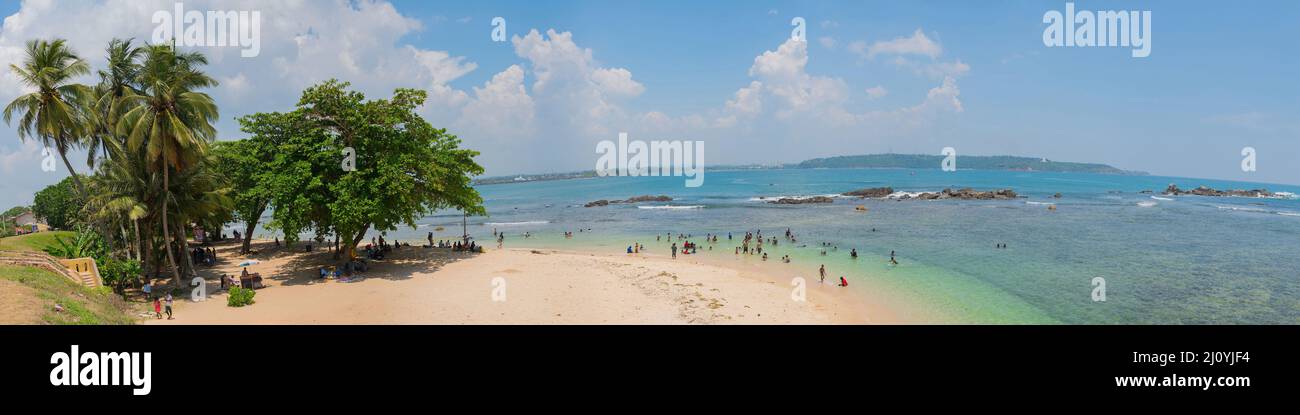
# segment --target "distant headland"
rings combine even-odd
[[[796,163],[762,165],[758,164],[744,165],[721,165],[709,166],[708,170],[718,171],[725,170],[815,169],[822,168],[888,168],[915,169],[938,168],[945,156],[939,155],[897,154],[874,154],[870,155],[853,155],[811,159]],[[1129,175],[1148,175],[1146,172],[1124,170],[1104,164],[1053,161],[1045,158],[1012,156],[959,156],[958,161],[958,169],[1021,171],[1066,172]],[[572,172],[516,175],[486,177],[474,180],[474,185],[481,185],[588,178],[599,177],[594,170]]]

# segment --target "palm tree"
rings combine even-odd
[[[161,178],[145,166],[139,152],[122,151],[121,154],[99,164],[96,174],[92,176],[90,181],[92,193],[87,201],[87,210],[91,212],[90,219],[97,222],[106,223],[117,222],[120,228],[125,228],[128,223],[133,231],[133,252],[136,260],[144,261],[143,251],[146,246],[142,241],[140,230],[140,221],[148,219],[153,211],[149,207],[161,188]]]
[[[119,105],[126,111],[115,126],[119,134],[127,137],[127,148],[138,151],[143,150],[147,162],[154,171],[161,171],[163,180],[162,192],[161,227],[169,263],[172,267],[174,285],[180,286],[180,272],[172,252],[171,228],[168,222],[168,212],[174,205],[173,189],[170,185],[170,177],[173,171],[182,172],[198,162],[205,153],[207,144],[215,138],[215,128],[211,125],[218,117],[217,107],[209,95],[194,90],[217,85],[216,81],[197,68],[207,63],[206,58],[198,53],[179,53],[168,45],[151,45],[144,48],[144,60],[139,73],[140,93],[128,93],[119,99]]]
[[[80,140],[86,133],[84,109],[90,96],[90,89],[84,85],[73,83],[74,78],[90,73],[90,66],[68,48],[64,39],[55,39],[54,41],[32,40],[27,42],[26,56],[21,66],[10,64],[11,70],[25,85],[35,90],[16,98],[2,111],[6,123],[10,123],[15,114],[20,114],[18,121],[18,135],[23,141],[34,134],[47,147],[55,147],[69,171],[80,195],[84,197],[85,190],[78,176],[66,156],[67,152],[81,144]]]
[[[139,94],[138,81],[140,66],[138,62],[144,50],[133,45],[133,39],[113,39],[107,48],[107,69],[97,71],[101,82],[93,89],[93,108],[88,113],[94,116],[90,123],[91,131],[86,140],[86,146],[88,150],[88,164],[92,166],[98,153],[110,159],[121,152],[122,140],[119,141],[115,125],[122,112],[122,108],[118,105],[122,97],[131,94]]]
[[[191,168],[180,172],[175,176],[170,184],[172,188],[169,194],[174,195],[171,199],[178,220],[176,225],[177,231],[182,237],[180,238],[181,252],[189,253],[189,247],[185,233],[188,224],[200,224],[214,222],[208,219],[228,213],[233,207],[233,202],[229,195],[230,188],[226,180],[215,169],[215,157],[210,154],[202,158]],[[189,272],[187,278],[195,276],[194,265],[190,256],[185,254],[185,263]]]

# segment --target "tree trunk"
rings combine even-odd
[[[79,198],[84,200],[86,196],[85,189],[78,175],[75,171],[67,158],[65,153],[60,150],[59,153],[61,158],[69,172],[70,175],[77,189]]]
[[[362,228],[360,232],[356,234],[353,238],[350,238],[351,242],[344,248],[348,254],[347,258],[350,260],[355,254],[357,244],[363,240],[366,233],[370,227],[369,223]]]
[[[118,224],[118,231],[115,235],[123,241],[121,246],[122,250],[118,253],[122,253],[125,258],[130,258],[131,251],[130,242],[128,242],[128,237],[124,226],[120,221]]]
[[[142,252],[143,246],[141,240],[139,229],[138,219],[133,219],[133,227],[135,235],[135,249],[136,259],[139,263],[143,261],[143,256]]]
[[[76,188],[78,198],[83,202],[87,200],[87,196],[85,188],[78,175],[73,168],[68,159],[65,152],[59,149],[59,154],[61,159],[67,168]],[[114,243],[113,235],[108,230],[108,224],[102,222],[95,225],[101,235],[105,240],[111,252]]]
[[[174,258],[172,247],[171,233],[168,226],[168,218],[167,213],[169,206],[168,207],[169,177],[169,166],[164,164],[163,169],[164,185],[163,187],[164,191],[162,207],[162,230],[164,238],[166,252],[168,261],[172,268],[173,279],[173,287],[180,287],[181,280],[180,271]]]
[[[187,266],[187,271],[185,274],[187,279],[191,279],[198,275],[193,261],[193,257],[190,253],[188,242],[187,234],[185,231],[186,223],[177,223],[177,231],[180,236],[180,241],[181,252],[185,259],[185,263]]]
[[[339,244],[339,237],[337,232],[334,232],[334,241],[331,247],[333,254],[333,260],[339,260],[341,253],[339,249],[338,250]]]
[[[244,235],[243,233],[243,238],[241,250],[241,254],[248,254],[251,249],[251,237],[261,216],[265,210],[267,205],[262,203],[261,207],[256,210],[253,215],[249,215],[253,218],[251,221],[245,216],[246,228]]]

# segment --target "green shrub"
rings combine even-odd
[[[247,289],[239,287],[232,287],[229,292],[228,297],[228,306],[233,307],[241,307],[253,304],[254,302],[255,291],[252,289]]]
[[[95,258],[104,284],[113,287],[119,292],[121,292],[122,287],[136,280],[144,273],[140,262],[133,259],[118,259],[105,255],[100,258]]]

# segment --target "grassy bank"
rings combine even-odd
[[[0,251],[29,251],[42,252],[44,247],[58,245],[54,238],[59,237],[69,241],[75,233],[68,231],[51,231],[10,237],[0,238]]]
[[[133,324],[135,319],[131,316],[130,305],[106,288],[88,289],[61,276],[43,269],[0,264],[0,287],[4,291],[0,304],[8,315],[3,322],[7,324]],[[56,304],[62,307],[62,311],[56,311]]]

